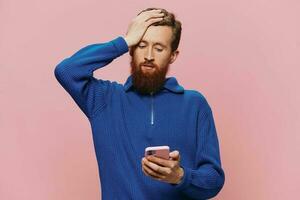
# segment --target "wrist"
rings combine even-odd
[[[124,39],[126,42],[128,47],[131,47],[132,46],[132,42],[126,37],[124,37]]]
[[[180,184],[184,176],[184,171],[182,167],[180,167],[179,170],[179,179],[176,184]]]

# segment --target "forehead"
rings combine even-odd
[[[146,31],[141,41],[145,41],[145,42],[154,44],[157,43],[163,44],[163,45],[167,46],[171,43],[172,37],[172,28],[168,26],[149,26]]]

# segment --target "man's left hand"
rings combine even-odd
[[[180,156],[179,151],[175,150],[169,154],[170,158],[169,160],[168,160],[151,155],[146,157],[143,157],[142,162],[142,169],[145,174],[157,180],[173,184],[179,184],[181,181],[184,174],[184,171],[182,167],[180,167]]]

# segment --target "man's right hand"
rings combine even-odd
[[[133,19],[128,28],[125,38],[124,38],[128,46],[129,47],[133,46],[139,43],[139,42],[142,38],[145,32],[150,25],[163,19],[164,15],[164,13],[162,13],[160,9],[155,9],[153,10],[145,11],[141,13],[136,17]]]

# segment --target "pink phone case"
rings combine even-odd
[[[151,147],[147,147],[145,150],[145,158],[148,155],[153,155],[157,157],[159,157],[165,159],[169,159],[169,146],[153,146]]]

